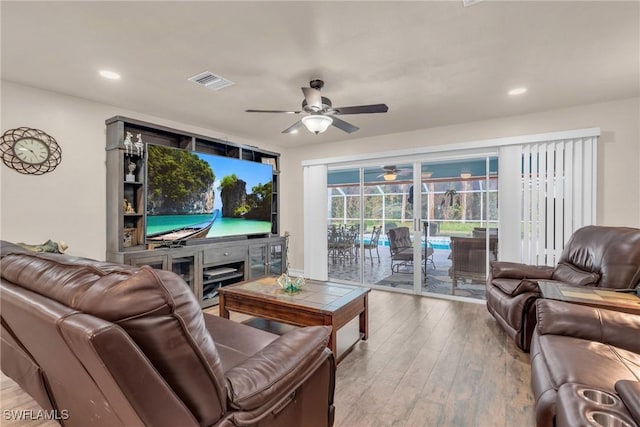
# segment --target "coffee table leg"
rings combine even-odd
[[[337,332],[334,326],[332,324],[332,329],[329,340],[328,346],[334,355],[334,356],[338,361],[337,346],[337,339],[336,332]]]
[[[368,336],[368,294],[364,294],[364,310],[360,313],[359,318],[359,329],[361,336],[361,340],[367,340]]]
[[[230,314],[229,310],[226,309],[224,295],[221,293],[219,293],[219,313],[220,317],[228,319],[230,318]]]

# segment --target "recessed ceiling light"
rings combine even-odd
[[[508,93],[509,95],[514,96],[523,94],[527,92],[527,88],[523,87],[519,87],[517,88],[511,89]]]
[[[99,73],[102,77],[113,80],[117,80],[121,78],[120,74],[117,73],[112,71],[106,70],[101,70]]]

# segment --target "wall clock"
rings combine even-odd
[[[54,138],[41,130],[25,127],[7,130],[2,136],[0,140],[0,150],[3,162],[9,167],[22,174],[37,175],[41,175],[52,171],[60,164],[62,157],[62,152],[60,147]]]

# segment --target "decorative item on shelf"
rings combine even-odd
[[[128,247],[135,246],[138,244],[137,239],[137,229],[133,228],[124,228],[123,233],[123,247]]]
[[[284,273],[278,277],[277,282],[282,288],[285,292],[290,293],[294,293],[300,291],[305,284],[305,279],[302,277],[298,277],[292,278],[285,273]]]
[[[34,245],[23,243],[15,243],[19,246],[28,250],[36,252],[63,253],[67,248],[68,250],[68,246],[64,241],[55,242],[51,240],[48,240],[42,244],[38,245]]]
[[[125,153],[131,155],[133,151],[133,145],[132,138],[133,136],[131,132],[127,131],[126,134],[123,144],[124,146]]]
[[[290,234],[287,230],[284,233],[286,252],[286,264],[284,272],[286,274],[288,274],[290,266],[290,264],[289,259],[290,261],[289,252],[289,244]]]
[[[271,165],[273,170],[276,171],[277,169],[276,159],[275,158],[263,157],[261,160],[262,163]]]
[[[7,130],[0,139],[0,153],[4,164],[20,173],[30,175],[41,175],[53,171],[60,163],[62,159],[62,151],[55,139],[43,131],[26,127]]]
[[[142,156],[144,147],[141,135],[141,133],[139,133],[135,136],[137,136],[137,141],[133,143],[136,153],[138,156]]]
[[[135,214],[136,212],[135,210],[129,201],[125,198],[124,197],[123,204],[124,213],[129,214]]]
[[[136,168],[136,163],[133,162],[129,160],[128,165],[129,174],[126,174],[125,179],[128,182],[135,182],[136,178],[134,172]]]
[[[133,142],[133,134],[127,130],[125,138],[123,142],[125,154],[131,155],[142,156],[144,151],[144,144],[142,140],[141,133],[136,134],[137,141]]]

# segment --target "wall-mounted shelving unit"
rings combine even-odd
[[[279,154],[253,147],[195,134],[120,116],[106,120],[107,130],[107,259],[111,261],[139,265],[145,265],[173,271],[187,282],[204,307],[217,303],[217,288],[236,282],[269,274],[281,274],[286,263],[283,257],[286,252],[286,239],[279,236]],[[188,246],[155,248],[147,243],[146,228],[147,215],[146,196],[146,157],[148,144],[152,144],[273,165],[271,218],[272,232],[264,235],[240,236],[217,239],[199,239]],[[133,148],[126,142],[127,134],[133,135],[133,141],[143,140],[142,148]]]

